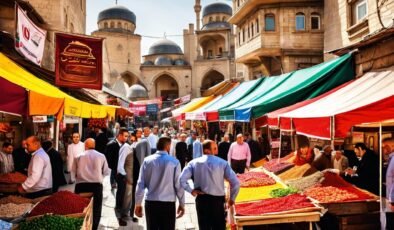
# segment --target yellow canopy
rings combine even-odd
[[[179,119],[182,114],[188,112],[193,111],[208,103],[214,99],[215,97],[213,94],[212,96],[204,97],[203,97],[192,99],[192,101],[185,105],[173,111],[172,110],[173,117],[175,117]]]
[[[38,78],[18,65],[7,57],[2,53],[0,53],[0,77],[1,77],[36,94],[29,94],[29,104],[35,108],[29,107],[30,115],[54,115],[54,111],[62,112],[62,110],[59,106],[59,100],[55,99],[64,99],[64,114],[74,116],[85,118],[104,118],[109,115],[114,117],[115,112],[117,107],[90,104],[79,100],[65,93],[56,87],[45,81]],[[51,104],[55,104],[57,108],[51,108]]]

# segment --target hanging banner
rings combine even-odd
[[[93,37],[81,36],[60,33],[56,33],[56,85],[71,88],[87,88],[101,90],[102,86],[102,39]]]
[[[30,20],[25,12],[16,4],[17,26],[16,30],[15,49],[23,56],[27,59],[36,64],[41,66],[44,51],[46,35],[47,31],[42,29],[37,26]]]
[[[131,103],[130,106],[130,110],[133,112],[134,116],[141,116],[146,114],[146,105],[144,104],[135,104]]]
[[[146,109],[146,111],[148,115],[153,114],[157,114],[159,109],[158,106],[158,104],[147,104]]]

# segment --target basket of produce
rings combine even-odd
[[[36,205],[31,211],[28,215],[27,221],[30,221],[39,218],[48,214],[57,215],[73,218],[83,218],[82,229],[91,229],[92,224],[93,206],[93,198],[91,193],[77,194],[67,191],[61,191],[45,198]]]
[[[27,176],[21,173],[17,172],[13,173],[1,174],[0,177],[0,192],[3,193],[16,193],[18,190],[18,185],[24,182],[27,178]]]

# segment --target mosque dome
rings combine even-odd
[[[117,5],[104,10],[99,13],[98,18],[98,22],[99,22],[103,20],[107,20],[118,19],[127,21],[133,23],[135,26],[136,24],[136,15],[131,11],[127,8],[123,6],[119,6]]]
[[[165,56],[158,56],[155,60],[154,65],[161,66],[168,66],[173,65],[172,60],[169,58]]]
[[[231,26],[228,22],[218,21],[214,21],[216,22],[211,22],[203,26],[202,30],[206,30],[219,29],[230,29],[231,27]]]
[[[183,66],[187,65],[187,62],[185,60],[181,59],[177,59],[174,61],[174,65],[179,66]]]
[[[163,39],[156,42],[149,48],[148,55],[165,54],[183,54],[182,49],[174,42],[167,39]]]
[[[208,5],[203,8],[203,14],[202,12],[203,17],[204,17],[211,14],[216,14],[221,13],[226,14],[231,16],[232,14],[232,7],[225,3],[216,2],[218,3],[213,3]]]
[[[155,64],[151,61],[149,60],[148,60],[146,61],[145,61],[141,64],[144,66],[150,66]]]
[[[148,98],[148,94],[146,89],[142,86],[138,84],[135,84],[133,85],[127,89],[127,98],[131,100],[139,98]]]

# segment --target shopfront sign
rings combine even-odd
[[[27,59],[36,64],[41,66],[44,51],[46,35],[47,31],[42,29],[37,26],[30,20],[25,12],[16,4],[17,25],[16,32],[15,47],[18,52]]]
[[[133,112],[134,116],[139,116],[146,115],[146,105],[144,104],[135,104],[131,103],[130,106],[130,110]]]
[[[73,88],[87,88],[101,90],[102,86],[102,39],[100,38],[84,36],[79,36],[71,34],[56,33],[56,85],[59,86]]]
[[[67,124],[77,124],[79,123],[79,119],[78,117],[65,115],[64,118],[64,123]]]
[[[47,116],[32,116],[33,123],[44,123],[48,122]]]
[[[159,104],[147,104],[146,110],[148,115],[153,114],[157,114],[159,110],[158,105]]]

